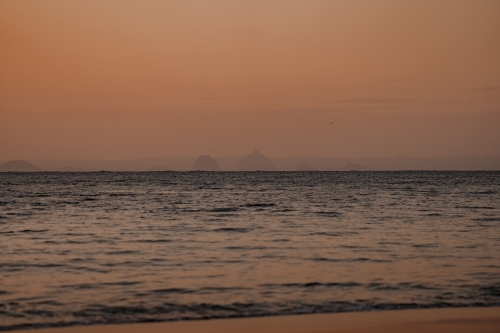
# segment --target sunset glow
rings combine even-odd
[[[0,159],[56,157],[67,158],[126,158],[171,155],[240,155],[256,147],[272,156],[305,155],[366,157],[395,155],[434,156],[500,155],[500,136],[496,128],[500,121],[500,3],[496,1],[108,1],[16,1],[0,1]]]

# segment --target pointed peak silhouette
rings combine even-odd
[[[236,170],[243,171],[272,171],[277,169],[270,160],[256,149],[252,153],[242,158],[236,167]]]
[[[258,155],[265,156],[256,149],[254,149],[252,153],[251,152],[250,156],[253,155]]]
[[[302,162],[294,167],[293,170],[300,171],[315,171],[318,169],[316,169],[310,165],[307,161],[305,157],[302,160]]]

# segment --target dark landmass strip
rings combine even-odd
[[[66,167],[61,168],[55,171],[64,172],[82,172],[89,171],[83,168],[73,167],[66,166]]]
[[[375,171],[376,169],[368,167],[364,165],[353,163],[348,163],[340,170],[343,171]]]
[[[492,156],[433,158],[418,158],[402,156],[374,158],[352,158],[318,157],[310,156],[306,157],[306,165],[303,164],[305,158],[301,157],[268,158],[257,152],[261,158],[251,159],[252,154],[246,157],[237,156],[215,157],[221,170],[229,171],[244,170],[269,170],[292,171],[306,169],[310,167],[319,171],[361,170],[360,167],[352,167],[353,164],[364,166],[366,170],[389,171],[420,170],[477,171],[481,170],[500,171],[500,156]],[[102,170],[117,171],[191,171],[198,158],[186,156],[178,156],[176,157],[165,157],[119,160],[77,159],[73,160],[52,158],[35,160],[21,161],[33,165],[36,169],[31,168],[27,170],[11,166],[14,161],[6,162],[0,166],[0,171],[98,171]],[[263,164],[247,165],[248,159],[257,160],[263,158]]]
[[[171,171],[173,170],[168,167],[163,165],[158,165],[148,169],[147,171]]]

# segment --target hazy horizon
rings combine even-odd
[[[456,113],[429,113],[382,111],[371,112],[367,111],[318,110],[302,111],[295,110],[270,112],[232,112],[209,113],[196,111],[171,113],[153,112],[138,113],[127,111],[77,113],[65,112],[0,114],[3,119],[0,144],[1,160],[54,158],[69,159],[99,159],[114,160],[174,156],[243,156],[256,149],[269,157],[311,156],[347,158],[371,158],[401,156],[420,158],[438,158],[480,156],[500,156],[500,135],[497,128],[500,123],[500,112]],[[210,128],[206,126],[207,121],[215,121]]]

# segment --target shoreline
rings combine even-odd
[[[253,332],[268,333],[378,333],[386,332],[391,333],[402,332],[415,333],[419,332],[432,333],[445,333],[500,332],[500,307],[469,307],[465,308],[447,308],[375,311],[293,315],[261,317],[197,320],[147,323],[118,324],[41,328],[29,328],[13,330],[8,332],[23,332],[32,331],[36,333],[122,333],[143,332],[154,333],[165,332],[188,333],[249,333]]]

